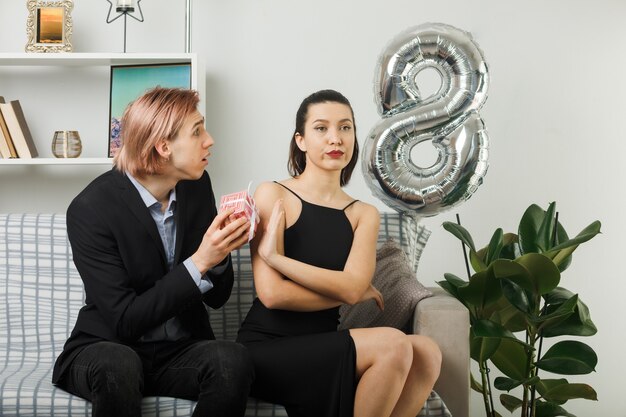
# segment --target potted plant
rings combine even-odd
[[[443,227],[459,239],[469,251],[469,262],[464,249],[468,282],[450,273],[444,274],[445,280],[437,284],[465,305],[470,312],[470,351],[480,370],[480,382],[472,377],[472,388],[482,394],[487,417],[501,416],[494,408],[489,364],[493,364],[503,375],[493,380],[493,387],[504,392],[500,396],[500,403],[512,413],[519,409],[521,417],[573,416],[561,406],[569,400],[577,398],[597,400],[597,394],[591,386],[583,383],[573,383],[547,374],[574,375],[588,374],[596,369],[597,357],[592,348],[582,342],[573,340],[558,340],[545,350],[544,340],[565,336],[593,336],[597,330],[590,317],[589,310],[577,295],[560,286],[561,275],[571,263],[572,254],[577,247],[600,233],[600,221],[594,221],[571,240],[558,220],[554,202],[545,210],[534,204],[525,211],[520,222],[517,234],[505,233],[499,227],[494,233],[487,247],[477,250],[469,232],[459,224],[444,222]],[[475,271],[470,274],[469,263]]]

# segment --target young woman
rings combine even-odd
[[[244,219],[229,221],[230,211],[217,214],[210,178],[205,171],[214,141],[205,129],[204,117],[197,110],[198,94],[192,90],[156,88],[139,97],[126,109],[122,121],[122,145],[114,160],[114,169],[98,177],[73,200],[67,211],[67,230],[75,264],[85,286],[86,304],[79,312],[74,329],[55,365],[52,383],[92,402],[93,417],[140,417],[142,396],[159,395],[197,400],[193,416],[243,416],[254,371],[247,349],[235,343],[215,340],[204,306],[221,307],[230,296],[234,275],[229,253],[246,242],[249,223]]]
[[[375,268],[379,214],[373,206],[353,199],[342,188],[349,180],[358,158],[358,149],[353,111],[348,100],[335,90],[322,90],[304,99],[297,113],[295,131],[291,140],[289,166],[292,178],[279,182],[261,184],[256,190],[255,197],[262,221],[252,245],[252,263],[257,296],[239,332],[238,341],[247,346],[253,358],[256,374],[251,395],[264,400],[284,405],[290,416],[331,417],[354,417],[415,416],[420,411],[439,374],[441,355],[435,343],[426,337],[406,334],[391,328],[372,328],[337,331],[338,307],[343,303],[353,304],[373,298],[382,309],[381,294],[370,284]]]

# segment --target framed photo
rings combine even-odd
[[[71,12],[73,8],[73,0],[27,0],[27,6],[29,13],[27,21],[27,43],[25,48],[26,52],[72,52],[71,36],[73,28],[72,23]]]
[[[120,139],[121,121],[124,111],[129,104],[148,90],[158,86],[166,88],[191,88],[191,63],[173,63],[171,64],[129,65],[111,67],[111,78],[110,99],[108,156],[113,157],[121,144]]]

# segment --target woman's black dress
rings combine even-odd
[[[257,398],[284,406],[290,417],[352,417],[356,384],[356,352],[354,343],[348,330],[336,331],[339,319],[338,307],[314,312],[297,312],[267,308],[256,298],[239,331],[237,341],[245,345],[251,353],[255,364],[256,376],[251,395]],[[334,270],[342,270],[348,257],[353,239],[353,231],[344,209],[335,209],[308,203],[289,190],[302,201],[301,214],[295,223],[284,231],[285,256],[319,267]]]

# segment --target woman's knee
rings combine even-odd
[[[439,376],[442,362],[442,353],[437,343],[432,339],[426,336],[414,335],[411,338],[415,358],[414,362],[419,371],[430,379],[432,379],[433,385]]]
[[[413,350],[411,342],[404,333],[396,329],[392,329],[393,331],[388,336],[388,343],[385,350],[390,359],[391,363],[403,372],[408,372],[413,361]]]
[[[369,357],[372,367],[377,364],[397,371],[401,373],[408,373],[411,366],[413,354],[411,342],[403,332],[393,328],[382,327],[370,329],[359,336],[361,342],[357,344],[357,358],[361,355]]]

